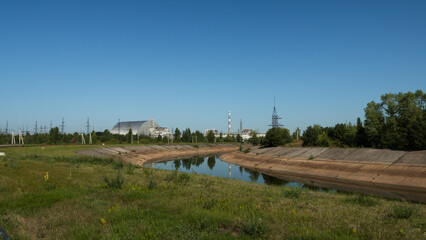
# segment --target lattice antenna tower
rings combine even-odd
[[[280,117],[279,117],[276,110],[275,101],[275,95],[274,98],[274,106],[272,116],[272,124],[268,125],[271,126],[273,128],[277,128],[281,126],[284,126],[277,121],[280,119],[282,118]]]
[[[61,133],[64,134],[64,130],[65,126],[64,123],[65,125],[64,118],[62,118],[61,129]]]
[[[90,129],[89,118],[87,118],[86,129],[87,127],[87,134],[91,133],[90,132]]]

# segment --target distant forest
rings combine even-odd
[[[420,89],[415,92],[399,93],[395,94],[389,93],[381,96],[381,102],[377,103],[373,101],[368,103],[365,109],[365,119],[363,123],[358,116],[356,124],[339,123],[332,127],[323,127],[319,125],[308,126],[302,133],[301,140],[296,138],[300,132],[298,128],[291,136],[288,129],[282,128],[270,128],[264,137],[257,137],[256,132],[252,132],[248,142],[255,145],[262,145],[268,147],[299,143],[303,146],[338,147],[359,147],[406,150],[426,150],[426,95]],[[91,136],[93,144],[105,143],[110,144],[137,143],[145,144],[150,143],[175,143],[180,142],[184,143],[223,142],[243,142],[240,135],[215,138],[212,132],[205,136],[199,131],[191,132],[190,127],[182,131],[175,129],[173,139],[161,136],[155,137],[134,135],[131,130],[125,135],[113,134],[106,130],[102,132],[92,132]],[[78,144],[82,142],[81,134],[77,133],[69,134],[61,134],[58,127],[54,127],[47,133],[31,134],[27,132],[23,136],[25,144]],[[0,134],[0,144],[11,144],[11,134]],[[85,142],[89,143],[89,136],[85,134]],[[15,132],[16,143],[19,138]]]

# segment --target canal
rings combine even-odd
[[[203,174],[208,175],[232,179],[236,179],[256,183],[262,183],[270,185],[277,185],[302,188],[303,187],[315,190],[331,192],[335,192],[335,190],[330,190],[306,185],[302,183],[287,181],[253,170],[252,170],[233,164],[221,160],[219,156],[215,156],[203,157],[195,156],[190,158],[170,161],[149,163],[144,164],[144,167],[167,170],[176,170],[180,172]]]

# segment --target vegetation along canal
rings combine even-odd
[[[219,156],[212,156],[206,157],[192,156],[194,157],[183,159],[158,162],[145,163],[144,167],[167,170],[175,170],[181,172],[202,174],[233,179],[236,179],[256,183],[262,183],[270,185],[279,185],[291,187],[296,187],[300,188],[304,187],[315,190],[331,192],[335,192],[335,190],[324,189],[306,185],[302,183],[286,181],[260,172],[252,170],[233,164],[221,160]]]

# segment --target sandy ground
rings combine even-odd
[[[98,157],[111,157],[118,158],[126,162],[130,162],[134,164],[142,166],[144,163],[148,162],[163,161],[176,159],[198,155],[199,156],[215,155],[238,150],[238,145],[224,144],[199,144],[197,149],[192,145],[149,145],[137,146],[115,147],[82,150],[77,152],[79,154]]]
[[[410,152],[386,150],[338,148],[333,149],[325,148],[292,148],[278,147],[276,148],[255,148],[248,155],[241,152],[233,152],[222,155],[221,158],[225,161],[283,179],[291,181],[296,181],[316,186],[340,190],[370,194],[393,198],[402,198],[426,203],[426,151]]]

